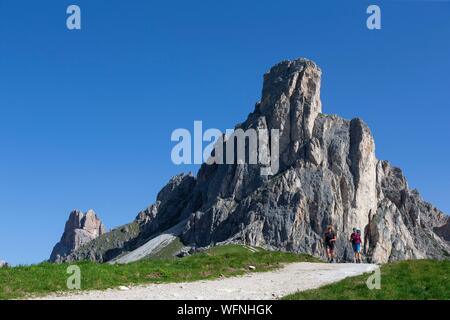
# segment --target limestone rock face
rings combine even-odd
[[[50,257],[50,261],[55,262],[63,261],[70,254],[85,244],[105,233],[106,233],[106,228],[93,210],[89,210],[85,214],[78,210],[75,210],[70,213],[68,221],[66,222],[65,229],[60,241],[54,247]]]
[[[392,166],[386,161],[379,161],[377,165],[377,190],[378,206],[376,214],[372,216],[367,227],[366,242],[367,253],[373,260],[382,262],[409,259],[433,258],[437,259],[450,257],[448,230],[449,217],[428,203],[423,201],[416,190],[410,190],[401,170]]]
[[[311,61],[302,59],[291,62],[283,62],[271,69],[265,76],[262,101],[242,126],[243,129],[260,127],[280,130],[280,173],[270,178],[261,177],[256,165],[203,166],[198,175],[198,182],[193,194],[194,198],[206,199],[189,220],[183,239],[187,244],[204,246],[213,243],[228,241],[242,242],[247,244],[307,253],[323,256],[322,236],[327,225],[333,225],[338,233],[337,251],[342,260],[351,259],[352,254],[348,239],[353,227],[365,228],[377,208],[376,169],[375,146],[370,130],[362,120],[356,119],[349,121],[336,117],[321,114],[320,91],[321,70]]]
[[[280,130],[279,149],[280,161],[279,172],[272,176],[260,175],[262,165],[254,164],[203,164],[195,178],[190,175],[177,175],[160,192],[155,203],[139,214],[136,219],[139,229],[128,241],[117,246],[108,246],[108,254],[98,257],[99,247],[93,246],[86,252],[75,251],[75,259],[94,257],[98,261],[106,261],[140,246],[163,231],[185,221],[181,239],[185,245],[198,248],[220,243],[233,242],[265,247],[270,249],[309,253],[320,257],[324,256],[323,235],[327,226],[332,224],[337,234],[336,253],[340,261],[350,261],[353,256],[349,239],[353,227],[359,227],[363,233],[365,255],[368,261],[379,263],[404,259],[435,258],[441,259],[450,256],[450,234],[449,217],[421,199],[417,191],[410,190],[401,170],[376,159],[374,139],[367,125],[360,119],[346,120],[334,115],[323,114],[320,98],[321,70],[314,62],[304,59],[280,62],[265,74],[261,100],[245,121],[236,127],[244,130],[252,128]],[[94,242],[109,238],[107,233]]]

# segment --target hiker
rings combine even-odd
[[[333,230],[333,228],[331,225],[327,227],[327,230],[324,236],[324,240],[325,244],[327,258],[329,263],[335,262],[334,261],[334,251],[336,239],[336,236]]]
[[[360,229],[354,228],[353,227],[353,232],[350,237],[350,241],[352,244],[352,246],[354,254],[354,262],[356,263],[360,263],[362,262],[361,253],[361,233]]]

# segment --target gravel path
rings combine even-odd
[[[377,267],[375,265],[365,264],[335,264],[313,263],[293,263],[275,271],[260,273],[253,273],[242,276],[213,280],[185,283],[155,284],[127,287],[121,287],[117,289],[110,289],[103,291],[90,291],[74,294],[59,294],[44,297],[40,299],[98,300],[138,300],[147,299],[151,300],[166,299],[172,300],[181,299],[186,300],[221,299],[230,300],[277,299],[293,292],[315,288],[353,276],[372,271]]]

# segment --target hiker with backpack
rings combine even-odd
[[[324,235],[324,240],[327,258],[329,263],[335,262],[334,257],[334,253],[336,238],[336,234],[335,234],[332,226],[331,225],[327,227],[327,230]]]
[[[352,244],[352,246],[354,254],[354,259],[355,263],[362,263],[361,252],[361,233],[360,229],[354,228],[353,227],[353,232],[350,237],[350,241]]]

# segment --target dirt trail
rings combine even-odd
[[[47,296],[40,299],[98,300],[135,300],[148,299],[152,300],[165,299],[172,300],[176,299],[197,300],[209,299],[214,300],[222,299],[230,300],[277,299],[291,293],[319,287],[334,282],[341,280],[347,277],[373,271],[377,266],[368,264],[335,264],[313,263],[292,263],[278,270],[269,272],[248,274],[243,276],[185,283],[155,284],[127,287],[121,287],[117,289],[110,289],[103,291],[90,291],[74,294],[59,294]]]

